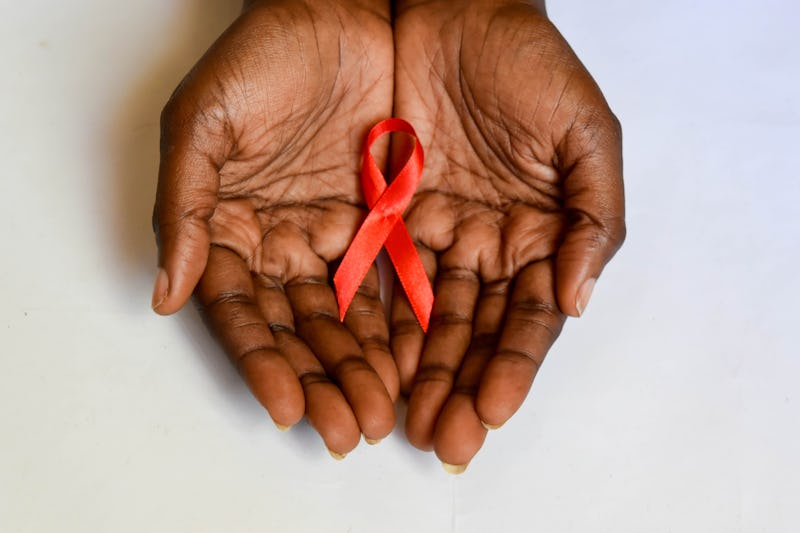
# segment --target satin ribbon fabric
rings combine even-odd
[[[420,258],[406,227],[402,217],[420,182],[424,160],[423,150],[412,126],[402,119],[392,118],[380,122],[371,129],[366,139],[361,175],[362,189],[370,211],[345,254],[334,278],[341,320],[343,320],[352,300],[373,262],[384,245],[417,319],[423,330],[427,332],[433,301],[433,292]],[[401,132],[413,137],[413,149],[407,161],[389,185],[369,150],[377,139],[392,132]]]

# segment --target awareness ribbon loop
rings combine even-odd
[[[420,182],[424,159],[423,151],[413,127],[402,119],[392,118],[381,121],[370,130],[365,145],[361,176],[362,189],[370,211],[350,244],[334,277],[341,321],[370,267],[384,245],[394,266],[401,284],[408,298],[415,315],[423,330],[427,332],[433,301],[433,292],[420,258],[402,218],[403,213],[410,202]],[[414,141],[413,149],[406,163],[388,186],[385,179],[370,150],[375,141],[382,136],[394,132],[401,132],[410,135]]]

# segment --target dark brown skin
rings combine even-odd
[[[392,402],[401,390],[410,395],[406,431],[410,442],[462,470],[483,444],[487,428],[504,424],[520,406],[542,361],[568,315],[578,316],[587,304],[593,283],[625,238],[620,129],[599,89],[544,13],[543,3],[487,1],[396,2],[391,23],[389,4],[366,1],[250,1],[242,15],[202,59],[177,90],[163,114],[162,157],[155,217],[161,258],[152,304],[159,314],[175,313],[195,291],[210,327],[276,424],[290,427],[306,414],[331,451],[342,455],[355,447],[361,434],[374,441],[388,435],[394,423]],[[371,125],[394,114],[413,124],[427,153],[423,180],[404,218],[432,280],[436,297],[430,330],[423,335],[403,294],[396,290],[392,306],[390,355],[389,330],[378,295],[378,277],[373,267],[341,325],[330,278],[366,212],[358,181],[363,139]],[[379,161],[387,158],[385,143],[372,151]]]
[[[337,305],[329,279],[363,218],[365,209],[358,178],[363,140],[372,124],[392,114],[393,46],[388,5],[382,10],[370,3],[287,0],[249,3],[241,17],[224,33],[181,84],[162,113],[162,154],[155,214],[161,269],[152,300],[157,313],[168,314],[177,311],[194,291],[210,326],[254,393],[279,426],[292,426],[306,414],[331,451],[344,455],[356,446],[362,433],[372,441],[389,435],[394,425],[393,399],[398,395],[398,375],[388,347],[388,328],[379,297],[377,273],[373,268],[356,297],[344,325],[339,322]]]
[[[406,299],[396,291],[391,320],[392,349],[399,368],[402,391],[410,393],[406,432],[415,447],[434,451],[443,462],[463,469],[479,449],[489,428],[503,425],[521,405],[549,348],[558,335],[567,315],[579,316],[586,305],[593,282],[621,244],[625,235],[620,128],[597,86],[555,27],[546,19],[543,3],[445,0],[429,2],[398,2],[395,9],[394,35],[396,50],[395,114],[413,123],[428,154],[421,185],[407,212],[406,222],[434,282],[435,304],[427,337],[414,322]]]

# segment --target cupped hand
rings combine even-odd
[[[406,430],[410,442],[421,449],[434,449],[440,459],[460,472],[482,446],[487,431],[505,423],[523,402],[546,353],[559,334],[566,315],[579,316],[585,308],[597,277],[625,238],[620,129],[601,92],[561,35],[546,18],[542,3],[479,1],[404,2],[397,6],[395,23],[396,61],[395,115],[412,122],[427,153],[421,185],[404,218],[434,284],[435,301],[428,335],[424,336],[401,292],[395,294],[391,317],[392,349],[398,364],[402,391],[410,394]]]
[[[356,446],[362,433],[370,441],[384,438],[394,425],[393,399],[398,393],[398,373],[388,349],[388,330],[379,298],[377,271],[369,272],[342,325],[330,281],[332,269],[343,255],[366,211],[358,179],[363,139],[371,125],[391,114],[393,83],[393,44],[387,4],[382,11],[374,2],[291,1],[249,2],[241,16],[218,40],[181,83],[162,115],[162,152],[154,220],[159,248],[159,269],[152,306],[161,314],[175,313],[194,292],[208,323],[256,396],[279,426],[292,426],[306,414],[331,451],[341,456]]]

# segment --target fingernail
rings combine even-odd
[[[442,461],[442,465],[445,471],[453,475],[459,475],[465,472],[469,464],[469,463],[461,465],[454,465],[443,462]]]
[[[331,457],[337,461],[341,461],[345,458],[347,454],[340,454],[329,449],[328,450],[328,451]]]
[[[583,314],[591,296],[597,280],[594,278],[589,278],[583,283],[578,292],[576,300],[576,305],[579,316]]]
[[[485,429],[490,430],[496,430],[503,426],[501,425],[503,424],[496,425],[492,425],[488,424],[485,422],[481,421],[481,423]]]
[[[291,429],[291,426],[283,425],[278,423],[273,420],[274,425],[275,425],[278,430],[285,433]]]
[[[382,440],[383,439],[373,439],[367,438],[365,435],[365,442],[370,445],[375,445],[379,444]]]
[[[157,310],[159,306],[163,303],[167,296],[169,285],[169,280],[166,272],[163,268],[159,268],[156,276],[151,305],[153,310]]]

